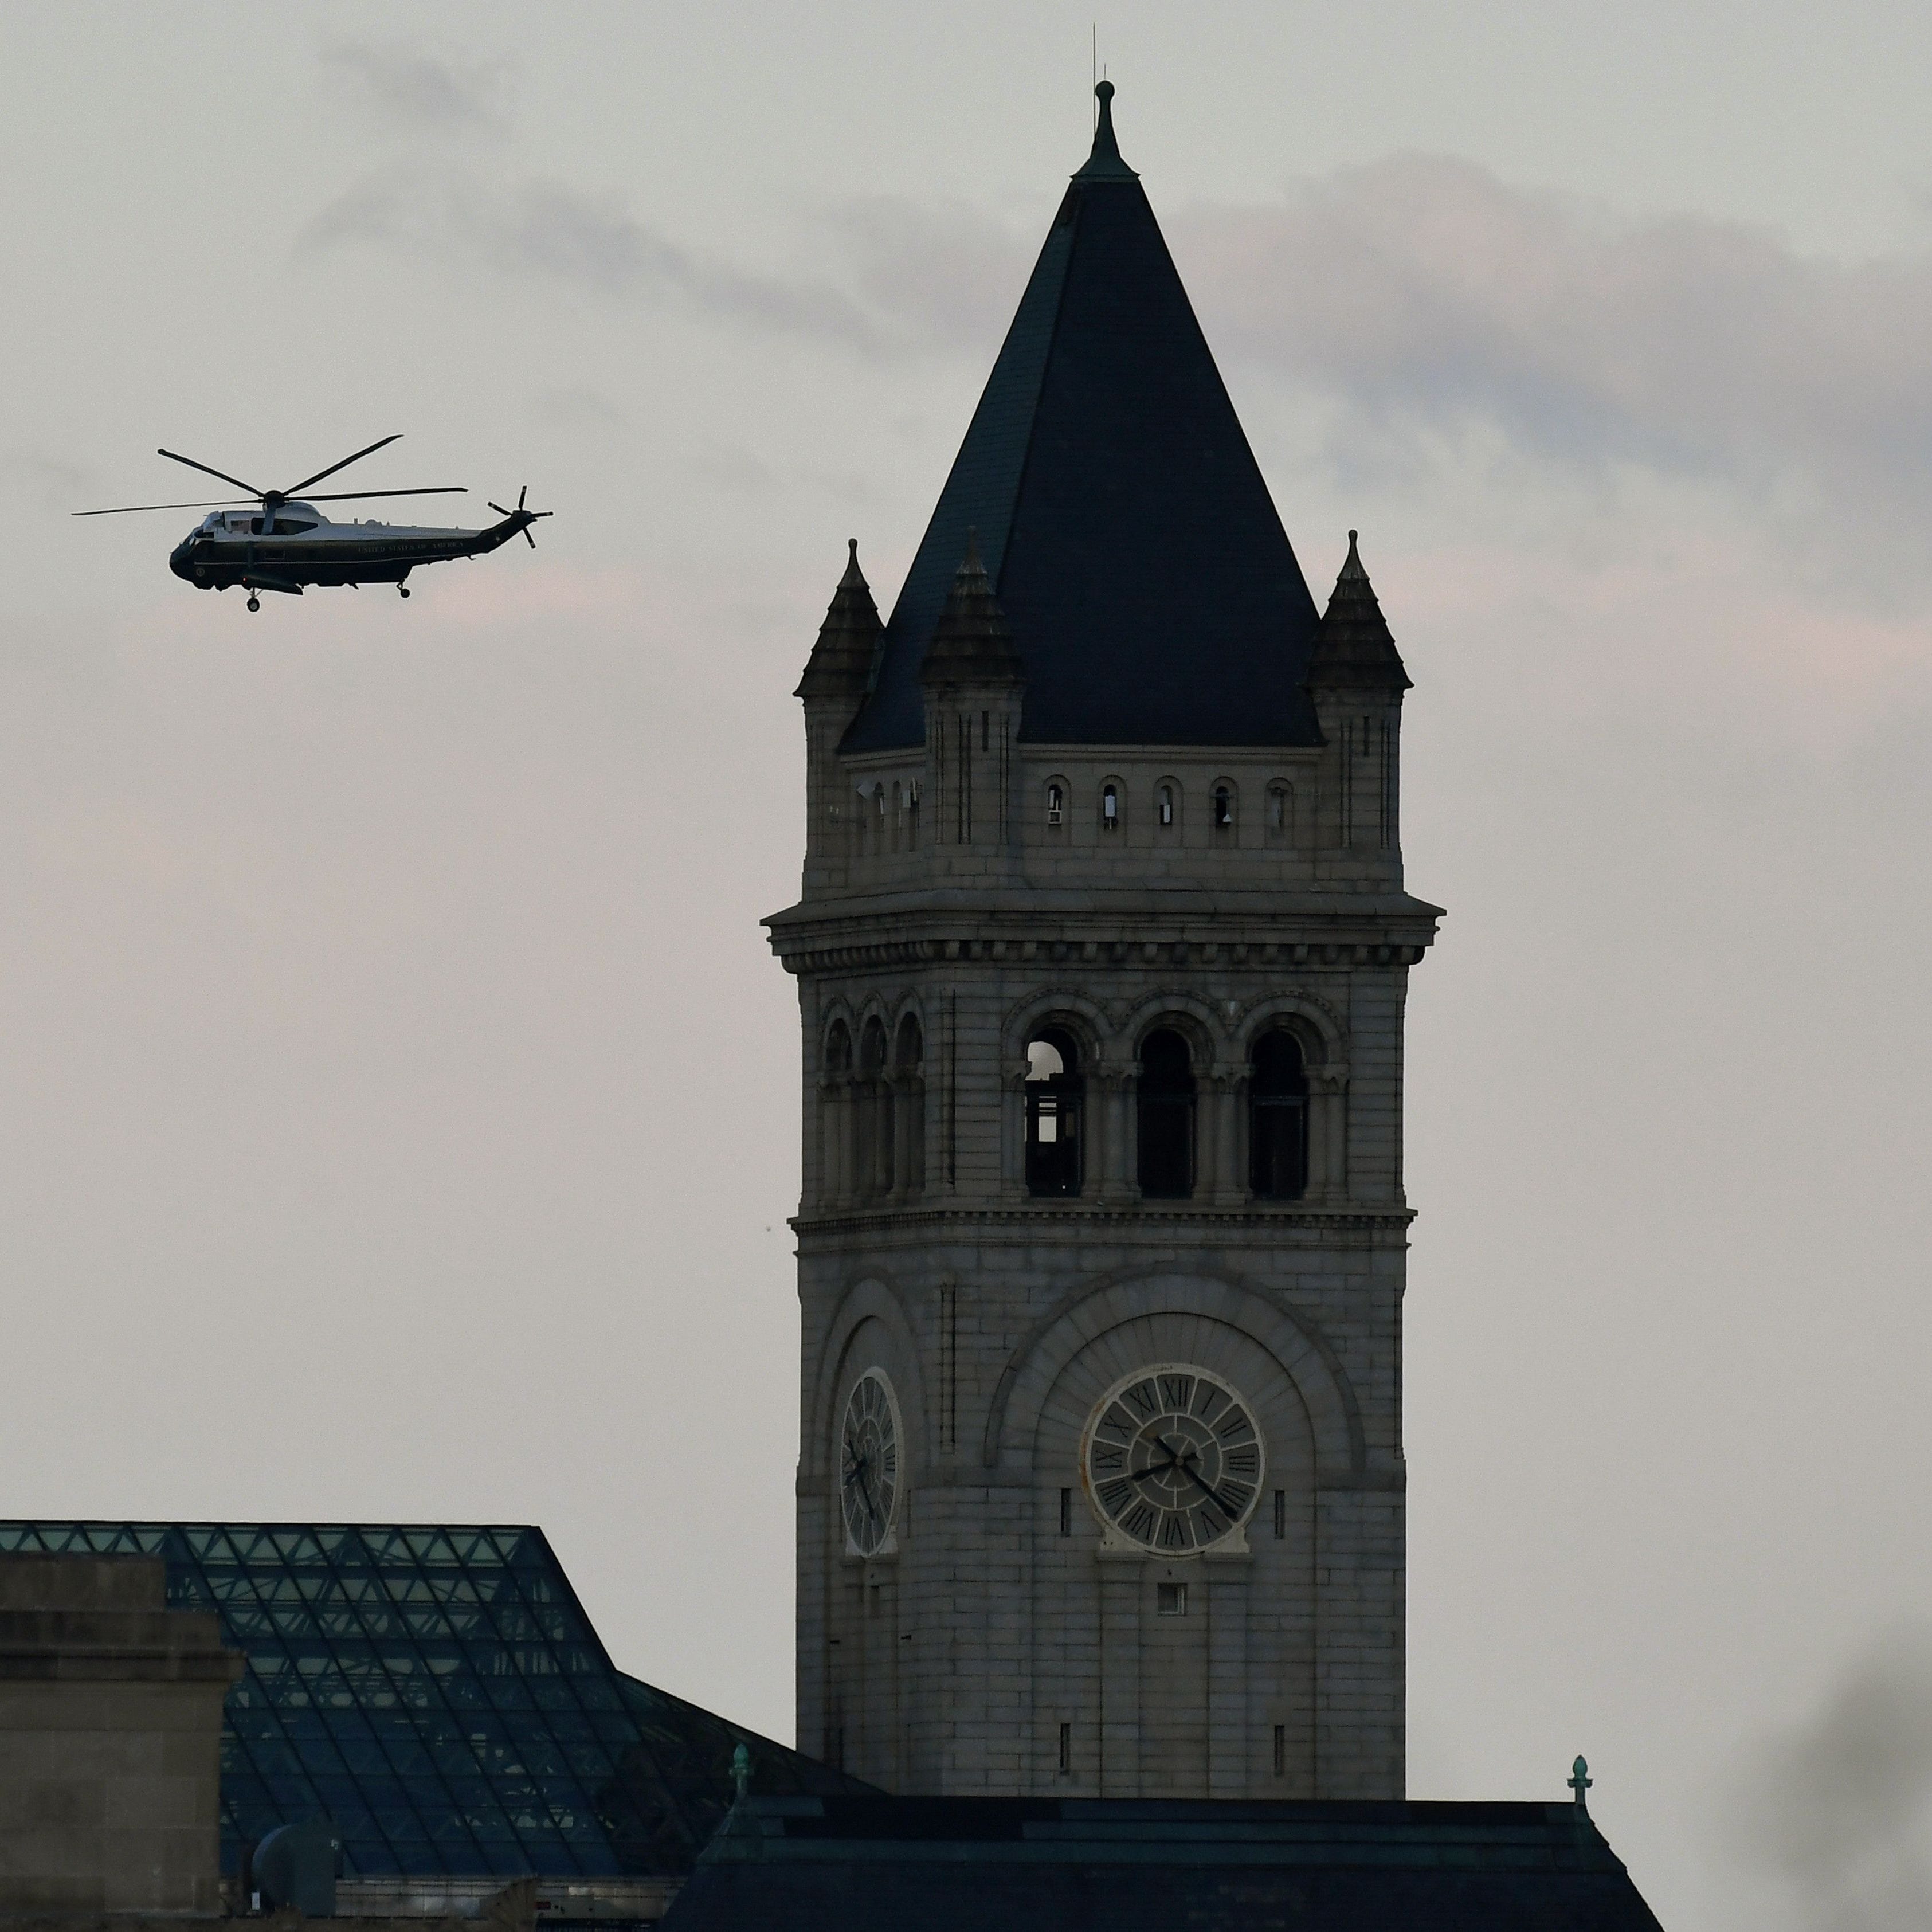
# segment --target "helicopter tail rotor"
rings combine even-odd
[[[520,490],[518,506],[512,511],[491,501],[488,506],[505,518],[512,519],[533,550],[536,547],[530,526],[534,521],[556,514],[550,512],[531,512],[524,508],[528,490],[526,484]]]

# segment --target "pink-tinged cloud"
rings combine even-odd
[[[1622,461],[1768,487],[1796,476],[1824,492],[1923,489],[1932,470],[1932,367],[1924,322],[1932,308],[1932,256],[1850,264],[1801,256],[1771,232],[1693,214],[1639,219],[1507,184],[1474,164],[1439,158],[1404,155],[1300,185],[1276,206],[1196,209],[1170,222],[1177,252],[1218,350],[1343,400],[1364,419],[1385,426],[1494,427],[1526,454],[1597,466]]]

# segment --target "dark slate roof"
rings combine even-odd
[[[1011,627],[994,593],[974,542],[970,534],[967,554],[958,568],[921,662],[921,682],[934,687],[1011,684],[1024,681],[1023,668],[1015,650]]]
[[[974,528],[992,587],[1010,620],[1028,685],[1022,735],[1035,742],[1264,745],[1318,743],[1318,731],[1303,685],[1318,623],[1314,603],[1138,177],[1119,159],[1106,82],[1094,155],[1069,186],[886,630],[872,693],[843,742],[848,752],[916,746],[923,736],[920,664]]]
[[[731,1806],[733,1752],[747,1746],[757,1792],[840,1792],[871,1788],[615,1669],[542,1531],[534,1527],[15,1521],[0,1522],[0,1550],[151,1555],[163,1558],[170,1606],[215,1612],[226,1643],[246,1654],[247,1672],[226,1695],[221,1748],[221,1844],[224,1870],[237,1870],[243,1850],[276,1827],[329,1814],[341,1831],[346,1876],[655,1876],[687,1871]]]
[[[795,694],[808,703],[818,699],[854,702],[866,688],[881,627],[868,584],[858,562],[856,539],[849,542],[848,565],[838,585]]]
[[[1412,686],[1358,549],[1358,532],[1348,532],[1348,550],[1320,628],[1310,672],[1311,687],[1332,689],[1407,689]]]
[[[1584,1810],[1572,1804],[1163,1802],[880,1798],[749,1798],[736,1807],[663,1922],[663,1932],[740,1932],[779,1925],[792,1932],[1030,1932],[1075,1927],[1172,1926],[1194,1932],[1246,1932],[1262,1926],[1313,1932],[1659,1932],[1658,1922]]]

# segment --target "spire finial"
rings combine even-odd
[[[1112,117],[1112,103],[1115,91],[1113,83],[1103,78],[1095,85],[1094,92],[1099,107],[1090,158],[1074,178],[1136,178],[1135,171],[1128,167],[1120,156]]]
[[[1586,1760],[1580,1754],[1574,1760],[1572,1774],[1567,1784],[1574,1793],[1574,1802],[1579,1810],[1587,1811],[1586,1791],[1594,1782],[1588,1775]]]
[[[748,1793],[752,1771],[751,1758],[748,1747],[741,1741],[735,1748],[732,1757],[731,1772],[736,1799],[742,1800]]]

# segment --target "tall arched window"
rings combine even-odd
[[[882,1022],[876,1016],[866,1022],[860,1038],[855,1112],[854,1195],[861,1199],[874,1198],[890,1192],[893,1184],[893,1106],[892,1090],[887,1075],[887,1040]]]
[[[916,1198],[922,1190],[924,1175],[924,1086],[922,1070],[922,1033],[917,1018],[909,1012],[902,1018],[894,1040],[892,1104],[894,1108],[895,1169],[899,1190],[905,1198]]]
[[[822,1198],[830,1203],[843,1200],[850,1191],[850,1114],[854,1055],[851,1034],[843,1019],[837,1019],[826,1033],[824,1054],[820,1134]]]
[[[1051,1027],[1042,1029],[1029,1040],[1027,1048],[1025,1178],[1029,1193],[1035,1196],[1074,1196],[1080,1194],[1082,1182],[1082,1106],[1084,1088],[1076,1043],[1064,1029]]]
[[[1192,1194],[1195,1177],[1195,1082],[1188,1043],[1181,1034],[1166,1028],[1152,1030],[1142,1042],[1139,1054],[1137,1106],[1138,1186],[1144,1198],[1187,1198]]]
[[[1300,1198],[1307,1190],[1308,1086],[1300,1046],[1291,1034],[1278,1030],[1265,1033],[1255,1042],[1250,1076],[1250,1186],[1254,1196],[1263,1198],[1282,1200]]]

